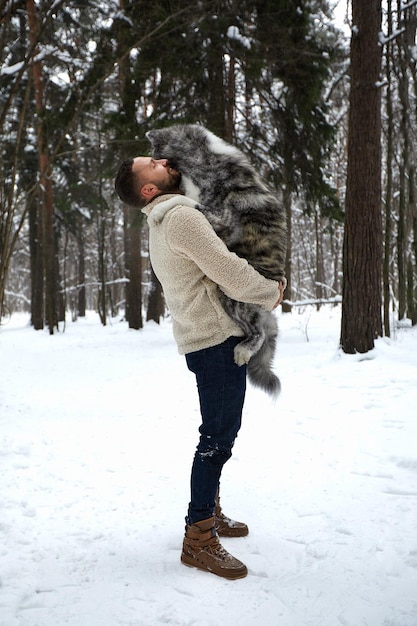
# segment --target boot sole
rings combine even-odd
[[[239,570],[224,570],[216,571],[208,568],[191,557],[183,554],[181,556],[181,562],[185,565],[189,567],[193,567],[229,580],[233,580],[240,579],[246,577],[248,573],[247,568]]]

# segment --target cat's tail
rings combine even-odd
[[[278,332],[278,324],[275,315],[272,312],[264,317],[264,323],[263,328],[265,335],[262,345],[257,352],[253,355],[248,364],[248,377],[252,385],[261,389],[276,399],[279,395],[281,390],[281,382],[278,377],[272,370],[272,366],[274,359],[277,342]]]
[[[269,350],[265,350],[265,346],[266,342],[265,341],[259,351],[252,356],[247,366],[247,372],[250,382],[255,386],[260,388],[276,399],[281,392],[281,384],[280,380],[272,370],[271,367],[271,359],[268,354]]]

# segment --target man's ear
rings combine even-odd
[[[148,183],[144,185],[143,185],[140,191],[141,195],[148,200],[152,199],[155,196],[159,193],[159,188],[155,185],[152,183]]]

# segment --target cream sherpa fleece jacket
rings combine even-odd
[[[218,298],[218,287],[228,296],[239,301],[258,304],[267,310],[272,310],[279,296],[278,283],[267,279],[259,274],[246,260],[229,251],[205,217],[200,211],[181,204],[181,195],[178,195],[178,204],[168,211],[160,224],[155,224],[151,217],[152,209],[159,203],[171,198],[174,194],[167,194],[156,198],[141,210],[148,216],[150,259],[155,273],[162,285],[165,298],[173,319],[173,332],[180,354],[185,354],[220,344],[231,336],[243,336],[242,330],[225,312]]]

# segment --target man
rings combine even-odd
[[[219,483],[223,466],[231,456],[234,442],[240,428],[246,385],[246,366],[235,365],[233,351],[244,333],[225,312],[218,298],[218,288],[235,300],[257,304],[269,311],[277,307],[283,298],[283,286],[262,276],[245,260],[230,252],[201,212],[182,204],[180,194],[177,203],[166,214],[161,223],[155,224],[152,219],[152,211],[159,203],[179,194],[180,173],[169,166],[167,160],[140,156],[123,162],[117,175],[115,185],[118,195],[126,204],[140,209],[148,216],[150,257],[153,268],[163,287],[165,299],[172,315],[174,336],[180,353],[185,355],[188,368],[195,374],[198,388],[202,423],[199,429],[200,436],[191,471],[191,496],[188,510],[181,562],[232,580],[248,575],[246,566],[226,551],[220,543],[219,536],[244,536],[249,532],[246,524],[232,521],[223,514],[219,501]]]

